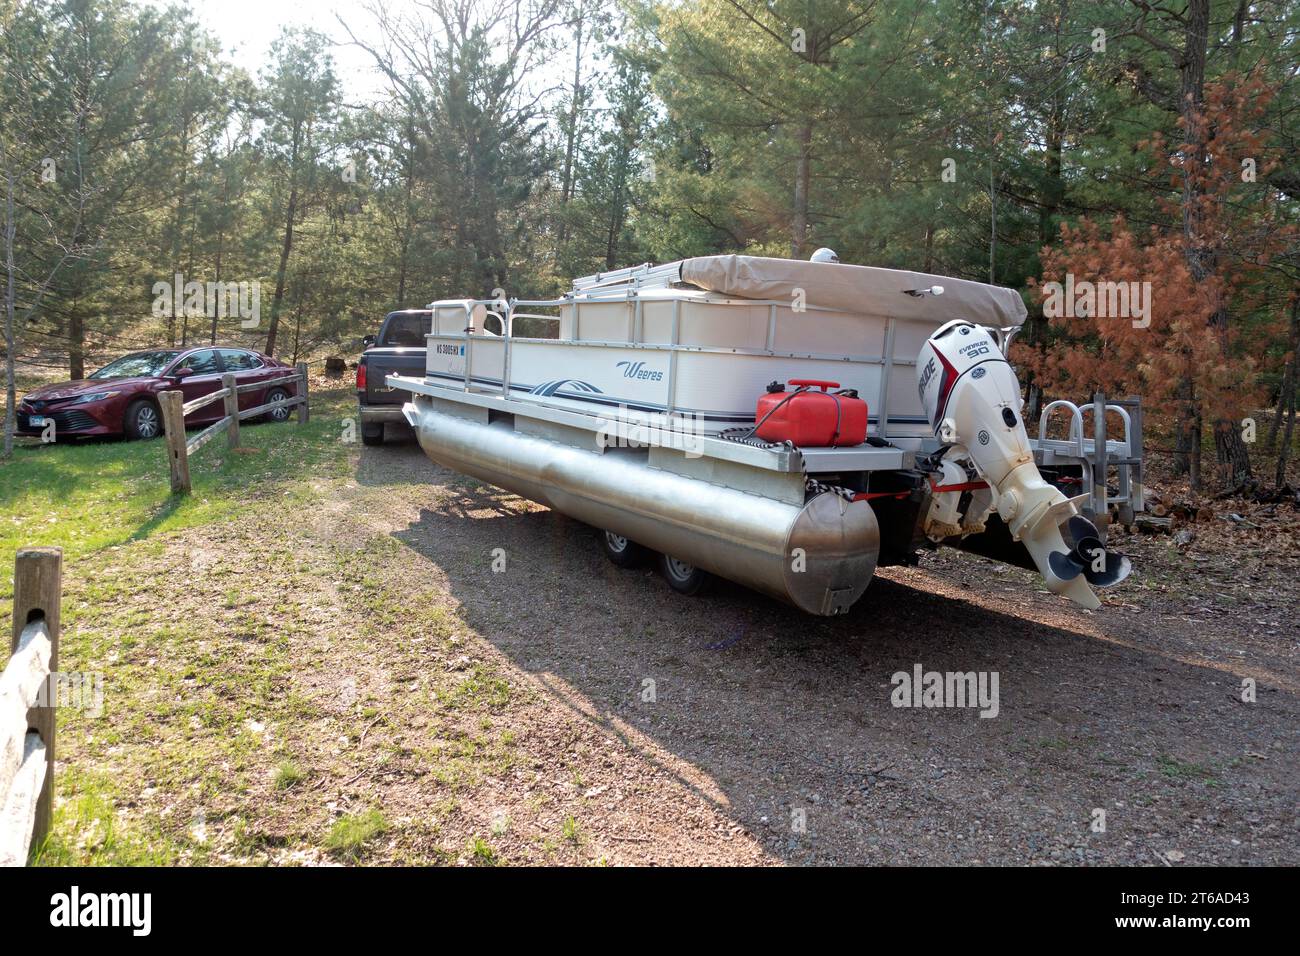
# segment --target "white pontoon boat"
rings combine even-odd
[[[1005,353],[1027,312],[1015,291],[955,278],[834,263],[718,255],[589,276],[557,300],[443,300],[432,303],[425,378],[389,377],[389,385],[413,393],[404,411],[431,459],[596,526],[610,558],[623,566],[656,551],[668,582],[685,593],[698,590],[709,572],[747,585],[817,614],[842,614],[861,596],[878,564],[915,563],[921,550],[947,544],[1040,570],[1049,588],[1087,607],[1099,606],[1092,588],[1116,583],[1129,573],[1128,560],[1104,548],[1104,526],[1112,505],[1128,520],[1142,507],[1140,409],[1135,400],[1079,406],[1057,401],[1045,411],[1036,443],[1024,430],[1019,387]],[[829,437],[815,445],[782,438],[756,409],[765,393],[794,426],[829,410]],[[867,434],[846,439],[839,432],[848,403],[866,401]],[[1068,439],[1047,438],[1048,417],[1060,409],[1070,414]],[[555,337],[524,337],[515,330],[520,320],[551,327]],[[1124,423],[1120,440],[1106,438],[1107,413]],[[1118,495],[1106,491],[1111,468],[1119,481]],[[1085,438],[1084,416],[1091,412],[1094,426]]]

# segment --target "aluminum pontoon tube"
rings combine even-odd
[[[602,454],[517,432],[509,422],[482,423],[442,411],[427,399],[405,406],[425,453],[435,462],[543,504],[597,528],[604,529],[728,579],[789,602],[807,612],[822,615],[843,613],[862,595],[874,571],[879,551],[879,531],[874,512],[867,502],[850,502],[826,492],[799,506],[648,466],[643,459],[612,450]]]

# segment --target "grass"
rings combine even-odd
[[[1179,780],[1186,780],[1199,779],[1213,782],[1216,778],[1216,773],[1211,767],[1193,762],[1181,760],[1169,755],[1161,755],[1157,757],[1157,766],[1161,774],[1169,778]]]
[[[333,824],[324,842],[325,848],[336,855],[354,859],[360,855],[366,844],[389,829],[388,825],[381,812],[375,809],[370,809],[359,814],[342,816]]]
[[[264,424],[243,428],[243,444],[260,450],[255,454],[229,454],[220,440],[209,443],[191,459],[192,494],[178,498],[170,494],[165,444],[162,440],[140,442],[71,440],[59,443],[20,442],[11,461],[0,460],[0,561],[8,567],[18,546],[51,545],[63,547],[66,561],[161,534],[232,518],[255,507],[258,498],[287,492],[287,504],[302,503],[301,477],[337,475],[347,465],[337,425],[347,395],[317,393],[313,420],[305,427],[292,424]],[[0,575],[1,598],[11,597],[7,575]]]
[[[319,496],[314,483],[350,475],[353,447],[339,442],[339,420],[353,413],[349,392],[316,393],[311,424],[258,425],[244,431],[244,443],[261,451],[233,456],[217,441],[202,449],[191,462],[193,493],[180,499],[170,494],[163,442],[109,441],[19,444],[12,459],[0,462],[0,562],[8,569],[21,545],[57,545],[64,549],[63,638],[60,653],[63,666],[104,675],[106,721],[61,709],[58,796],[53,832],[33,856],[41,864],[137,865],[205,861],[209,850],[195,841],[186,822],[253,778],[262,741],[250,728],[284,702],[300,706],[285,690],[292,661],[288,640],[292,627],[272,627],[252,610],[260,598],[245,593],[241,567],[222,568],[200,544],[175,555],[177,534],[234,522],[256,523],[269,509],[310,508]],[[291,790],[306,775],[287,759],[274,769],[274,789]],[[247,836],[248,822],[217,813],[208,830],[228,829],[236,845]],[[0,614],[10,614],[11,575],[0,572]],[[181,595],[168,601],[162,595],[179,588]]]
[[[469,847],[469,853],[472,861],[475,865],[488,866],[495,866],[499,864],[500,860],[496,850],[486,841],[480,837],[474,837]]]
[[[54,827],[42,846],[34,848],[33,861],[43,866],[98,865],[129,866],[157,866],[175,863],[178,849],[169,837],[160,831],[147,832],[124,831],[116,824],[114,808],[116,800],[112,786],[103,779],[85,779],[79,782],[77,795],[60,807]]]
[[[273,781],[274,789],[279,790],[288,790],[304,779],[305,775],[292,761],[283,761],[276,769]]]
[[[461,800],[473,801],[484,781],[505,779],[515,768],[519,746],[504,718],[534,696],[496,664],[441,665],[464,654],[457,635],[472,630],[439,587],[411,588],[411,551],[399,536],[347,513],[393,495],[394,488],[356,481],[360,444],[340,442],[341,420],[355,414],[349,389],[314,393],[311,424],[260,425],[243,433],[257,455],[230,455],[218,440],[191,461],[192,495],[171,497],[162,442],[26,445],[0,467],[0,561],[11,566],[16,547],[53,544],[64,548],[62,668],[103,675],[103,717],[60,709],[55,821],[34,861],[49,865],[162,865],[342,862],[450,863],[466,857],[467,833],[441,829]],[[469,845],[474,864],[501,865],[501,852],[483,839]],[[412,824],[403,804],[415,799],[423,811],[438,806],[437,824]],[[349,815],[336,817],[336,796],[343,785],[367,793],[357,802],[342,801]],[[9,614],[10,576],[0,572],[0,614]],[[420,780],[390,803],[383,787]],[[407,492],[422,505],[427,489],[415,482]],[[486,839],[500,840],[512,825],[507,818]]]

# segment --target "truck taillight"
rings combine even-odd
[[[356,388],[360,391],[365,391],[367,386],[367,371],[365,362],[359,362],[357,367],[356,378]]]

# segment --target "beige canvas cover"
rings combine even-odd
[[[972,281],[908,271],[845,264],[735,255],[689,258],[681,264],[681,281],[706,290],[737,297],[790,302],[803,289],[804,304],[858,314],[942,322],[960,318],[998,328],[1021,326],[1028,312],[1020,295],[1014,290]],[[928,289],[936,285],[944,287],[943,295],[914,297],[904,291]]]

